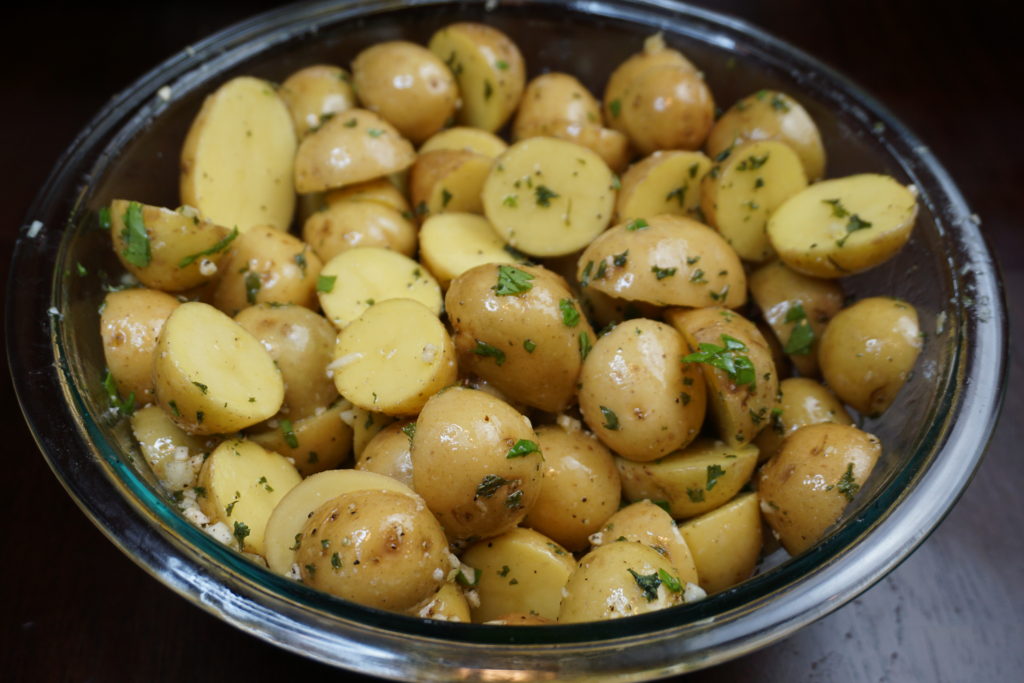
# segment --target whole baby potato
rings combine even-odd
[[[568,73],[550,72],[538,76],[531,80],[526,88],[513,125],[513,136],[518,139],[529,136],[528,134],[535,125],[547,121],[562,120],[570,123],[601,125],[600,105],[580,81]]]
[[[356,96],[351,84],[351,76],[341,67],[326,65],[313,65],[292,73],[280,86],[278,93],[290,111],[298,137],[302,138],[306,133],[319,127],[323,122],[336,115],[356,106]]]
[[[705,383],[698,365],[679,362],[687,352],[686,342],[676,330],[666,324],[645,319],[624,322],[600,338],[585,361],[580,376],[580,409],[587,424],[603,442],[623,457],[637,461],[655,460],[687,445],[697,436],[703,422],[707,403]]]
[[[415,432],[416,423],[409,420],[403,420],[389,425],[379,432],[368,442],[359,455],[353,469],[383,474],[412,487],[413,485],[411,449],[412,436]]]
[[[852,426],[837,424],[816,424],[800,428],[784,441],[779,452],[762,467],[758,483],[762,514],[790,555],[798,555],[818,541],[829,527],[835,523],[863,485],[881,454],[881,444],[877,438]]]
[[[560,277],[542,267],[532,266],[486,264],[468,270],[453,280],[445,298],[445,306],[453,328],[459,367],[489,381],[513,401],[553,412],[564,410],[575,399],[576,385],[583,359],[596,337],[569,289]]]
[[[673,149],[697,150],[702,145],[714,122],[714,100],[700,73],[690,68],[677,65],[664,65],[650,68],[641,73],[628,87],[622,100],[621,111],[622,127],[636,148],[645,156],[658,150]]]
[[[839,398],[864,415],[876,417],[887,409],[911,373],[923,343],[916,310],[912,305],[901,300],[885,297],[872,297],[861,301],[839,312],[828,325],[822,338],[818,353],[823,377]]]
[[[295,555],[303,583],[360,604],[392,611],[406,610],[423,601],[441,588],[450,565],[447,541],[440,527],[421,499],[394,491],[360,490],[342,494],[316,509],[303,528],[301,541]]]
[[[180,304],[176,298],[163,292],[142,288],[110,292],[105,297],[100,319],[100,329],[106,363],[123,398],[133,396],[137,406],[149,403],[156,397],[153,376],[154,355],[159,333],[166,319]]]
[[[403,135],[414,143],[419,144],[441,129],[454,116],[459,98],[459,91],[452,73],[444,63],[428,49],[414,43],[403,41],[390,41],[373,45],[358,54],[352,64],[354,85],[362,102],[366,108],[379,114],[395,126]]]
[[[641,500],[620,509],[607,520],[600,531],[591,536],[591,542],[595,547],[612,543],[621,540],[634,541],[652,547],[671,561],[681,581],[695,584],[699,583],[696,567],[687,543],[681,534],[674,519],[664,509],[648,500]]]
[[[536,503],[542,483],[542,460],[538,439],[528,420],[506,403],[481,391],[454,386],[431,397],[420,412],[412,443],[413,486],[440,521],[450,539],[454,541],[496,536],[516,526]]]
[[[622,108],[631,85],[647,70],[662,66],[674,66],[696,71],[696,67],[679,51],[666,46],[662,34],[658,33],[647,38],[644,42],[642,51],[632,55],[616,68],[610,76],[603,97],[605,119],[614,129],[625,132],[622,116]]]

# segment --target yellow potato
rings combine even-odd
[[[278,92],[291,113],[297,135],[301,139],[311,130],[315,130],[327,120],[356,106],[356,96],[351,84],[351,76],[344,70],[337,66],[323,65],[313,65],[292,73],[282,84]]]
[[[689,444],[697,435],[704,420],[707,401],[705,383],[699,368],[694,365],[681,363],[679,359],[687,353],[686,342],[676,330],[666,324],[646,319],[637,319],[619,325],[599,339],[583,364],[579,380],[579,400],[581,413],[588,426],[604,443],[621,456],[639,462],[655,460]]]
[[[266,524],[265,531],[265,557],[271,571],[286,576],[292,573],[292,567],[295,562],[295,553],[302,538],[303,527],[314,511],[326,503],[345,493],[365,490],[378,491],[392,491],[411,496],[417,495],[410,488],[388,477],[373,473],[350,470],[329,470],[311,475],[292,488],[277,504]]]
[[[782,347],[801,374],[805,376],[818,376],[817,353],[821,336],[827,324],[843,307],[843,291],[837,281],[810,277],[791,270],[780,261],[775,261],[761,267],[749,275],[749,284],[751,295]]]
[[[124,200],[113,200],[110,205],[111,235],[114,250],[123,266],[145,286],[169,292],[178,292],[202,285],[212,280],[229,246],[237,234],[200,217],[194,209],[183,207],[175,211]]]
[[[762,430],[754,442],[760,450],[758,461],[763,462],[771,457],[777,452],[785,437],[804,426],[821,423],[833,423],[847,425],[854,423],[835,395],[823,385],[812,379],[800,377],[784,379],[779,386],[779,405],[772,410],[770,425]]]
[[[420,154],[412,167],[409,177],[410,192],[416,215],[421,218],[446,212],[483,213],[481,191],[494,162],[493,158],[463,150],[439,150]]]
[[[456,150],[467,151],[493,158],[500,156],[508,147],[504,140],[490,132],[481,129],[462,126],[455,126],[438,132],[425,142],[418,150],[420,154],[438,150]]]
[[[497,132],[513,113],[519,103],[525,84],[525,67],[522,55],[516,46],[504,33],[488,25],[470,22],[459,22],[447,26],[436,32],[430,39],[428,48],[450,68],[458,83],[462,104],[457,116],[460,123],[490,132]]]
[[[536,137],[551,137],[568,141],[589,149],[594,152],[616,173],[622,172],[627,167],[632,155],[632,149],[628,137],[619,131],[596,124],[574,121],[566,119],[532,119],[521,126],[517,136],[519,140]]]
[[[205,455],[211,452],[215,443],[212,439],[189,435],[177,427],[165,412],[156,406],[147,406],[134,412],[131,417],[132,432],[147,462],[161,484],[170,491],[180,491],[195,484]]]
[[[365,409],[392,415],[412,415],[418,413],[429,398],[443,388],[456,382],[457,376],[454,344],[436,314],[416,300],[395,298],[376,303],[348,325],[338,337],[331,368],[334,372],[333,378],[339,393],[355,405]]]
[[[355,406],[343,399],[345,406],[341,413],[342,420],[353,429],[353,455],[358,459],[375,436],[395,422],[397,418],[383,414],[365,410]]]
[[[474,587],[479,597],[479,606],[471,606],[473,621],[477,623],[490,621],[509,613],[528,613],[551,619],[557,619],[563,589],[575,568],[575,561],[569,552],[542,534],[530,529],[516,528],[494,538],[479,542],[467,549],[461,558],[462,563],[479,572]]]
[[[194,434],[230,433],[258,423],[275,415],[283,404],[284,384],[280,372],[269,353],[256,338],[235,322],[210,305],[191,301],[176,308],[164,324],[157,345],[154,378],[158,403],[184,431]]]
[[[758,493],[744,493],[724,505],[680,525],[679,529],[691,551],[700,579],[700,586],[709,594],[719,592],[739,583],[753,574],[762,550],[762,527],[758,504]]]
[[[696,151],[669,150],[659,151],[630,166],[621,179],[621,186],[616,205],[616,220],[621,222],[639,218],[646,218],[662,214],[671,214],[692,216],[700,206],[701,194],[701,180],[711,168],[711,161],[703,153]]]
[[[547,257],[569,254],[584,247],[607,227],[610,222],[615,200],[614,179],[611,171],[601,157],[589,149],[570,142],[553,138],[531,138],[513,144],[494,164],[483,187],[483,204],[485,213],[499,234],[511,245],[533,256]]]
[[[621,126],[639,152],[646,155],[658,150],[671,149],[697,150],[701,147],[713,124],[715,106],[712,94],[703,79],[703,75],[689,67],[677,65],[651,66],[638,74],[625,90],[621,103]]]
[[[676,66],[696,71],[696,67],[679,51],[666,47],[662,34],[658,33],[647,38],[644,42],[642,51],[631,56],[613,71],[606,86],[603,99],[605,119],[613,128],[625,132],[622,116],[622,111],[628,89],[641,74],[649,69],[661,66]]]
[[[454,386],[430,398],[419,415],[412,445],[414,487],[440,521],[449,539],[455,541],[496,536],[516,526],[530,510],[538,498],[542,482],[542,458],[535,434],[528,419],[503,402],[483,392]]]
[[[701,209],[708,223],[718,229],[744,260],[762,262],[774,254],[765,229],[769,215],[781,204],[807,186],[807,180],[800,159],[792,149],[782,142],[772,141],[755,141],[726,151],[716,157],[718,163],[712,167],[701,183]]]
[[[269,225],[285,231],[291,223],[295,205],[294,165],[296,157],[296,134],[288,108],[269,82],[250,77],[238,77],[227,82],[206,99],[187,136],[181,154],[180,194],[182,203],[196,207],[202,215],[220,225],[236,228],[243,233],[256,225]]]
[[[372,180],[328,191],[323,195],[325,205],[329,206],[343,202],[374,202],[385,206],[405,215],[411,209],[401,189],[387,178],[378,178]]]
[[[877,417],[889,407],[912,371],[923,344],[917,313],[913,306],[901,300],[884,297],[873,297],[862,300],[838,313],[831,321],[823,334],[818,353],[822,374],[826,382],[839,398],[863,415]]]
[[[652,547],[670,560],[681,582],[699,584],[697,571],[691,553],[674,520],[664,509],[648,500],[642,500],[626,506],[618,511],[608,519],[599,532],[591,537],[592,545],[596,547],[622,540],[634,541]]]
[[[449,562],[448,546],[440,526],[420,498],[392,491],[364,491],[345,493],[319,507],[305,524],[295,557],[303,583],[363,605],[394,611],[408,610],[436,593],[443,585]]]
[[[415,261],[394,251],[376,247],[357,247],[338,254],[324,266],[317,281],[317,290],[324,315],[339,329],[343,329],[376,303],[395,298],[410,298],[422,303],[436,315],[440,315],[442,300],[440,287],[432,275]]]
[[[636,301],[630,301],[613,297],[592,287],[580,289],[580,299],[588,316],[596,325],[601,327],[599,335],[604,334],[606,330],[626,320],[640,318],[657,319],[661,317],[661,308],[652,304]]]
[[[701,309],[669,309],[664,317],[683,335],[691,352],[684,360],[699,364],[707,382],[710,410],[720,438],[732,447],[749,442],[766,426],[776,402],[779,380],[768,344],[755,325],[736,313],[722,308],[713,307]]]
[[[758,460],[758,449],[750,444],[732,448],[720,441],[701,439],[686,447],[654,462],[633,462],[622,458],[615,460],[621,476],[624,497],[629,501],[651,500],[666,506],[673,518],[686,519],[710,511],[728,502],[750,479]]]
[[[908,240],[917,215],[918,207],[915,193],[888,175],[861,174],[819,182],[788,199],[773,213],[767,225],[768,236],[780,259],[793,270],[815,277],[835,278],[865,271],[891,258]]]
[[[153,380],[153,368],[158,336],[167,318],[181,304],[176,298],[159,291],[140,288],[111,292],[105,296],[100,316],[100,327],[104,356],[107,366],[116,384],[117,390],[124,400],[133,405],[146,405],[155,399],[155,388]]]
[[[222,274],[213,289],[212,302],[218,309],[233,316],[246,307],[261,303],[295,304],[313,309],[316,304],[315,289],[322,262],[302,241],[290,234],[267,226],[256,226],[235,241],[221,269]]]
[[[736,253],[716,231],[691,219],[672,215],[660,215],[619,224],[600,235],[587,246],[578,260],[577,278],[581,287],[589,287],[614,297],[664,306],[671,305],[700,307],[717,304],[729,308],[739,307],[746,302],[746,279],[742,265]]]
[[[796,152],[799,157],[809,180],[813,182],[823,178],[825,165],[825,153],[818,128],[805,109],[793,98],[781,91],[762,90],[738,101],[717,120],[706,141],[706,150],[709,156],[715,157],[728,148],[750,141],[763,140],[777,140],[786,144]]]
[[[304,476],[341,466],[347,459],[352,450],[353,442],[353,429],[341,420],[340,414],[345,408],[345,404],[339,400],[335,405],[294,420],[283,418],[276,419],[276,427],[249,434],[248,439],[293,460],[296,468]]]
[[[445,213],[431,216],[423,223],[419,233],[421,262],[428,268],[443,288],[447,288],[453,279],[474,267],[490,263],[518,264],[524,261],[523,257],[507,247],[504,241],[497,234],[488,220],[482,216],[466,213]]]
[[[330,204],[322,210],[311,215],[303,224],[303,238],[324,263],[345,250],[357,247],[380,247],[387,248],[412,258],[416,250],[417,238],[415,225],[402,212],[376,201],[352,200],[341,200]]]
[[[790,555],[798,555],[816,543],[839,518],[865,482],[881,453],[881,444],[877,438],[852,426],[836,424],[815,424],[800,428],[787,437],[777,454],[762,467],[758,481],[761,513]]]
[[[587,545],[589,535],[600,529],[605,520],[615,512],[621,499],[621,487],[613,456],[594,436],[581,430],[569,431],[557,426],[545,426],[535,429],[539,445],[544,456],[543,472],[544,484],[537,502],[522,523],[544,534],[561,545],[573,551],[583,550]]]
[[[202,490],[197,499],[201,510],[210,520],[225,524],[236,540],[239,548],[247,552],[265,554],[264,540],[267,521],[279,501],[302,480],[292,465],[282,456],[267,450],[255,443],[242,439],[234,439],[221,443],[204,462],[200,471],[199,484]]]
[[[302,194],[327,190],[370,180],[408,168],[416,158],[413,147],[391,124],[372,112],[362,109],[353,109],[328,120],[318,129],[304,138],[295,155],[294,168],[294,189]]]
[[[420,618],[434,620],[467,623],[471,621],[470,607],[461,588],[451,582],[446,582],[436,593],[423,604],[412,608],[409,613]]]
[[[601,125],[600,104],[579,80],[570,74],[557,72],[549,72],[537,76],[528,83],[525,90],[513,124],[513,137],[519,139],[529,137],[523,133],[532,129],[534,125],[552,120],[563,120],[569,123]]]
[[[403,420],[389,425],[377,433],[362,450],[354,466],[356,470],[372,472],[391,477],[411,487],[413,486],[411,450],[412,437],[415,432],[416,422],[409,420]]]
[[[454,116],[459,98],[459,91],[452,73],[434,53],[419,45],[405,41],[389,41],[374,44],[360,52],[352,62],[353,82],[363,104],[366,108],[377,113],[395,126],[402,135],[417,145],[437,132]]]

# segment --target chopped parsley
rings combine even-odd
[[[662,584],[669,590],[677,593],[682,590],[682,586],[681,582],[677,577],[673,576],[663,569],[659,568],[657,574]]]
[[[665,202],[671,201],[673,198],[677,200],[679,206],[683,208],[685,195],[687,188],[689,187],[684,185],[676,188],[668,193],[665,198]]]
[[[519,439],[514,445],[506,454],[506,459],[510,459],[524,457],[535,452],[539,453],[540,449],[537,443],[533,441],[525,439]]]
[[[588,261],[584,267],[581,274],[580,285],[582,289],[588,286],[591,280],[591,275],[594,265],[593,261]]]
[[[492,288],[498,296],[516,295],[527,292],[532,289],[533,285],[531,281],[535,279],[534,275],[513,266],[505,265],[498,266],[498,275],[497,284]]]
[[[550,199],[558,198],[560,195],[556,193],[544,185],[538,185],[534,191],[537,205],[543,207],[550,207]]]
[[[536,347],[536,343],[529,339],[525,339],[523,343],[523,348],[529,353],[533,353]]]
[[[331,275],[318,275],[317,279],[316,288],[316,292],[327,293],[332,292],[337,278],[337,276]]]
[[[860,488],[860,484],[856,483],[853,471],[853,463],[849,462],[844,473],[837,483],[836,488],[841,494],[845,495],[848,500],[852,501]]]
[[[563,324],[568,327],[575,327],[579,322],[580,318],[580,314],[574,305],[572,299],[561,299],[559,303],[559,307],[561,311]]]
[[[795,355],[809,355],[815,338],[813,330],[801,303],[797,302],[788,309],[785,318],[785,322],[792,322],[796,323],[792,330],[789,338],[783,349],[785,353]]]
[[[711,491],[722,476],[726,474],[725,470],[719,465],[714,464],[707,466],[707,477],[706,490]]]
[[[257,296],[261,288],[261,279],[258,273],[250,270],[245,274],[244,282],[246,293],[246,299],[249,304],[255,304]]]
[[[609,110],[611,114],[614,118],[618,118],[621,113],[621,102],[618,98],[609,102]]]
[[[200,389],[201,393],[205,395],[208,393],[208,386],[202,383],[193,381],[192,384]]]
[[[202,257],[209,256],[220,252],[224,250],[238,237],[239,233],[238,228],[234,227],[230,233],[211,247],[182,258],[177,265],[178,269],[187,267]]]
[[[143,221],[141,204],[137,202],[130,202],[123,218],[125,226],[120,235],[124,243],[124,248],[121,253],[127,262],[142,269],[150,265],[151,259],[151,247],[150,240]]]
[[[487,473],[476,488],[476,496],[482,498],[491,498],[497,491],[501,487],[509,483],[507,480],[500,476]]]
[[[852,214],[846,226],[847,233],[840,239],[836,241],[837,246],[843,247],[851,234],[857,231],[872,227],[872,223],[862,219],[856,214]]]
[[[331,557],[331,565],[333,569],[337,570],[341,568],[342,564],[339,553],[338,552],[334,552]]]
[[[522,490],[517,490],[507,495],[505,502],[505,507],[511,510],[516,510],[523,507],[522,501],[524,494]]]
[[[619,254],[613,256],[613,265],[617,267],[622,267],[626,265],[628,258],[629,249]]]
[[[385,131],[380,129],[370,129],[367,131],[369,136],[373,138],[377,138],[383,135]]]
[[[651,504],[652,503],[665,511],[666,513],[671,514],[671,508],[669,502],[666,500],[651,500]]]
[[[656,276],[657,280],[661,280],[675,275],[677,268],[675,267],[662,268],[657,266],[652,266],[651,270]]]
[[[244,522],[235,521],[233,535],[238,541],[240,549],[244,547],[244,541],[250,534],[250,529]]]
[[[657,589],[662,583],[658,573],[654,573],[647,575],[643,575],[639,574],[631,568],[627,568],[628,572],[632,575],[636,583],[643,592],[644,596],[649,603],[657,598]]]
[[[506,359],[505,353],[501,350],[485,342],[476,339],[476,344],[473,350],[476,355],[483,356],[492,357],[498,366],[502,366]]]
[[[691,502],[696,503],[703,502],[705,499],[705,494],[704,489],[696,489],[688,488],[686,492]]]
[[[483,572],[478,568],[473,568],[473,577],[471,578],[467,576],[461,568],[455,578],[456,582],[465,587],[472,587],[478,584]]]
[[[518,204],[518,195],[514,194],[510,194],[505,196],[502,201],[502,205],[512,208],[517,208]]]
[[[107,395],[111,406],[117,409],[120,414],[126,416],[130,416],[134,413],[135,405],[135,396],[134,392],[130,393],[126,398],[122,399],[118,391],[116,383],[110,370],[106,369],[102,382],[102,384]]]
[[[639,218],[629,221],[626,225],[626,231],[635,231],[650,227],[649,224],[644,218]]]
[[[619,431],[619,421],[616,414],[610,409],[602,405],[599,409],[604,419],[603,427],[611,431]]]
[[[588,332],[584,331],[579,333],[578,340],[578,346],[581,360],[586,360],[592,348],[592,346]]]
[[[753,156],[753,155],[741,161],[736,167],[738,171],[755,170],[760,168],[765,164],[769,157],[767,153],[760,157]]]
[[[700,284],[707,284],[708,281],[705,278],[705,274],[702,269],[698,268],[693,271],[689,280],[691,283]]]
[[[681,358],[683,362],[697,362],[704,363],[723,371],[738,385],[749,384],[752,391],[756,385],[756,375],[754,366],[749,357],[740,353],[748,349],[740,340],[725,334],[721,335],[722,346],[708,343],[700,343],[697,351]]]
[[[831,205],[832,209],[832,216],[838,218],[844,218],[850,215],[849,213],[842,204],[840,199],[836,198],[834,199],[826,199],[822,200],[823,203]]]
[[[484,97],[485,101],[489,100],[493,94],[493,86],[489,79],[485,79],[484,84]]]
[[[299,442],[293,428],[292,422],[287,419],[282,419],[279,424],[281,432],[285,441],[290,448],[295,449],[299,447]]]
[[[97,216],[99,227],[104,230],[110,230],[112,225],[110,209],[107,205],[99,209]]]
[[[500,59],[495,61],[495,67],[501,70],[506,70],[509,68],[509,64],[505,61]]]
[[[417,423],[415,422],[411,422],[400,429],[407,437],[411,446],[416,433]]]
[[[448,207],[447,206],[453,197],[452,193],[445,188],[442,188],[441,193],[441,198],[442,208]]]

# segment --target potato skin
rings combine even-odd
[[[356,106],[356,96],[351,84],[351,76],[342,68],[329,65],[313,65],[294,72],[281,84],[278,93],[287,106],[291,114],[297,135],[300,139],[321,125],[326,120]]]
[[[881,453],[881,444],[877,438],[852,426],[835,424],[815,424],[798,429],[784,441],[779,452],[762,467],[758,482],[762,514],[790,555],[797,555],[814,545],[837,520],[868,477]]]
[[[622,126],[635,147],[644,155],[665,149],[700,149],[714,122],[714,103],[713,96],[699,73],[681,65],[652,66],[635,78],[625,92],[621,107]]]
[[[510,455],[510,451],[524,440],[537,444],[537,437],[526,418],[502,401],[480,391],[454,386],[430,398],[419,415],[412,445],[413,478],[414,487],[440,521],[450,539],[454,541],[496,536],[514,527],[530,510],[536,501],[542,484],[542,457],[539,450],[520,456]]]
[[[638,318],[621,324],[600,338],[584,363],[580,376],[580,409],[587,424],[601,440],[621,456],[636,461],[651,461],[684,447],[696,437],[704,420],[706,405],[705,381],[698,366],[679,362],[687,352],[686,342],[676,330],[664,323]]]
[[[324,263],[343,251],[358,247],[384,247],[410,257],[415,253],[417,241],[415,225],[402,212],[377,201],[367,200],[345,200],[331,203],[322,210],[311,215],[303,224],[303,238]]]
[[[411,449],[412,437],[415,427],[415,422],[411,420],[403,420],[389,425],[375,435],[362,450],[354,466],[356,470],[373,472],[394,478],[411,488],[413,484]]]
[[[770,424],[761,431],[755,441],[760,451],[758,458],[763,463],[777,452],[786,436],[807,425],[827,422],[848,425],[854,423],[836,396],[827,388],[817,381],[804,377],[792,377],[781,381],[779,387],[779,404],[772,412]]]
[[[463,371],[478,375],[494,385],[513,401],[553,412],[564,410],[575,398],[576,384],[583,361],[581,351],[596,340],[596,335],[563,280],[544,268],[535,266],[505,266],[487,264],[470,269],[453,280],[445,297],[445,306],[453,328],[459,366]],[[502,273],[512,273],[511,269],[532,277],[529,290],[505,295],[497,293]],[[580,314],[574,321],[570,310]]]
[[[663,66],[671,66],[696,71],[696,67],[679,51],[666,47],[660,33],[646,39],[642,51],[632,55],[616,68],[610,76],[604,92],[603,101],[605,119],[614,129],[625,132],[625,128],[622,116],[622,109],[630,87],[642,74],[650,69]]]
[[[621,539],[638,542],[651,547],[663,554],[671,561],[681,581],[699,584],[698,574],[691,553],[674,520],[665,510],[648,500],[641,500],[620,509],[605,522],[600,531],[591,537],[591,541],[595,547],[615,542]]]
[[[360,604],[393,611],[407,610],[437,592],[443,584],[449,565],[447,542],[438,524],[421,499],[393,491],[362,490],[345,493],[317,508],[304,526],[300,543],[295,555],[303,583]]]
[[[913,368],[923,344],[916,309],[906,302],[886,297],[873,297],[862,300],[838,313],[826,329],[818,351],[823,377],[839,398],[862,414],[874,417],[884,412],[891,404]]]
[[[134,394],[136,405],[144,405],[155,400],[155,388],[153,380],[153,366],[158,337],[165,321],[180,304],[176,298],[160,291],[142,288],[110,292],[105,297],[100,320],[100,329],[106,363],[116,383],[118,391],[124,399]]]

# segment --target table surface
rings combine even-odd
[[[8,381],[0,394],[9,462],[0,516],[6,571],[0,590],[3,632],[0,665],[6,680],[144,681],[197,679],[266,680],[286,675],[292,680],[331,677],[333,670],[275,648],[230,627],[171,593],[115,549],[86,519],[52,476],[23,422]],[[830,682],[1017,680],[1024,665],[1024,508],[1018,491],[1024,483],[1024,460],[1016,450],[1024,439],[1024,350],[1012,348],[1005,408],[986,459],[965,494],[938,530],[898,569],[851,603],[775,645],[686,679]],[[1016,27],[996,2],[961,3],[943,12],[941,4],[870,0],[827,3],[810,0],[732,0],[700,3],[740,17],[820,57],[885,102],[936,154],[959,183],[1002,265],[1012,323],[1024,324],[1024,252],[1018,211],[1024,180],[1024,151],[1012,133],[1021,122],[1024,69]],[[184,1],[173,3],[39,3],[6,11],[7,103],[0,114],[5,192],[0,235],[8,255],[33,195],[64,148],[107,98],[183,46],[274,3],[263,1],[208,3]],[[2,256],[5,283],[9,257]]]

